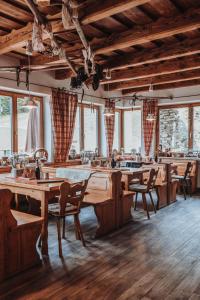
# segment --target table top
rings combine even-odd
[[[52,191],[59,190],[60,184],[63,182],[47,183],[38,183],[37,180],[29,180],[25,178],[24,179],[20,178],[13,178],[10,173],[3,173],[5,174],[0,174],[0,185],[10,186],[15,187],[25,188],[42,191],[48,191],[48,192]]]
[[[59,190],[59,188],[64,179],[61,179],[61,182],[37,183],[39,182],[36,180],[31,180],[24,178],[15,178],[11,176],[11,173],[3,173],[5,174],[0,174],[0,185],[16,187],[29,189],[43,191],[52,192],[50,191],[55,191]],[[144,173],[149,172],[149,168],[118,168],[114,169],[101,167],[92,167],[84,165],[80,165],[82,166],[76,166],[76,168],[83,169],[91,169],[91,171],[104,172],[108,172],[121,171],[123,175],[127,175],[140,174]],[[75,183],[75,181],[69,181],[71,184]]]
[[[87,165],[78,165],[74,166],[70,166],[66,168],[79,169],[85,169],[98,172],[110,173],[118,171],[121,171],[123,175],[124,174],[129,174],[136,173],[140,174],[142,173],[149,172],[149,167],[131,168],[123,167],[119,168],[101,167],[100,166],[94,167]],[[56,169],[56,167],[50,167],[49,171],[52,171]],[[43,167],[43,170],[46,171],[47,171],[48,167]]]

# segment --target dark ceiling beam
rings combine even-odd
[[[200,85],[200,79],[195,79],[197,80],[190,80],[182,82],[170,83],[171,84],[155,85],[154,87],[154,91],[161,90],[172,89],[186,87],[191,86],[195,86]],[[149,88],[147,87],[137,87],[139,88],[135,88],[127,90],[122,91],[123,96],[124,95],[128,95],[137,93],[148,92],[149,90]],[[151,93],[152,97],[155,94]]]

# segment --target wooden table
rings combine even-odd
[[[128,191],[129,189],[129,187],[131,180],[136,178],[140,180],[140,184],[141,183],[143,176],[144,173],[148,173],[150,169],[144,168],[140,167],[142,168],[128,168],[130,169],[124,168],[124,171],[122,167],[121,169],[122,175],[122,181],[124,181],[125,186],[125,190]]]
[[[116,175],[116,180],[119,180],[119,184],[113,181],[114,187],[111,186],[111,190],[107,192],[107,194],[100,190],[101,191],[88,190],[90,194],[85,196],[84,201],[86,204],[93,205],[100,225],[97,229],[96,236],[99,236],[107,233],[112,230],[117,229],[125,223],[125,216],[130,215],[131,199],[133,197],[133,193],[129,195],[124,195],[123,201],[121,201],[120,191],[120,176],[119,179],[117,169],[91,168],[91,171],[106,172],[112,176]],[[48,255],[48,201],[59,194],[59,188],[61,183],[48,183],[38,184],[37,181],[22,179],[18,179],[12,178],[10,174],[0,174],[0,189],[9,189],[13,193],[17,195],[24,195],[35,199],[41,202],[41,216],[44,220],[41,236],[42,242],[42,255]],[[135,169],[120,169],[128,186],[128,182],[133,175],[137,177],[149,171],[143,168]],[[109,214],[105,211],[105,206],[110,208]],[[116,214],[114,215],[112,225],[110,220],[114,212]],[[124,205],[124,212],[122,215],[122,205]],[[78,168],[86,168],[88,167],[80,166]]]
[[[37,200],[41,202],[41,217],[43,217],[44,221],[43,223],[41,236],[42,242],[42,248],[41,250],[43,255],[48,255],[48,204],[49,200],[59,194],[59,187],[61,183],[57,183],[39,184],[35,181],[31,181],[15,179],[10,177],[11,176],[8,172],[8,174],[0,174],[0,189],[9,189],[12,193],[17,194],[28,196]]]

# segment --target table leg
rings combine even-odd
[[[115,201],[111,200],[107,202],[106,203],[94,206],[94,210],[97,218],[98,224],[98,226],[96,232],[95,237],[99,237],[111,232],[115,229],[117,229],[116,226],[116,222],[115,211],[114,202]]]
[[[14,195],[15,199],[16,210],[19,210],[19,195],[15,193]]]
[[[41,251],[43,255],[47,255],[48,257],[48,197],[46,193],[44,193],[41,200],[41,217],[43,217],[43,224],[41,234],[42,247]]]

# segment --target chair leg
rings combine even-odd
[[[191,179],[187,180],[186,178],[187,193],[188,193],[191,198],[192,196],[192,184]]]
[[[147,203],[146,198],[146,197],[145,193],[142,193],[143,207],[145,211],[146,208],[147,218],[150,219],[150,217]]]
[[[184,196],[185,201],[187,197],[186,195],[185,182],[184,180],[182,183],[182,184]]]
[[[63,227],[62,234],[62,238],[65,239],[65,216],[63,219]]]
[[[136,212],[137,204],[138,196],[138,192],[136,192],[135,202],[134,209]]]
[[[159,195],[158,188],[156,188],[157,202],[156,206],[156,210],[159,210],[160,208],[160,200]]]
[[[40,249],[42,245],[41,234],[38,241],[38,246]]]
[[[76,221],[75,220],[77,228],[79,235],[80,238],[84,247],[86,246],[85,243],[85,242],[82,231],[79,218],[78,214],[74,216]]]
[[[156,209],[153,199],[151,192],[149,192],[150,199],[155,213],[156,213]]]
[[[193,180],[189,179],[189,192],[191,198],[192,196],[192,181]]]
[[[81,239],[78,229],[77,221],[76,216],[75,214],[74,216],[74,223],[75,231],[76,239],[79,240]]]
[[[57,218],[57,226],[58,240],[59,254],[60,257],[63,257],[62,251],[62,247],[61,234],[61,227],[60,218]]]

